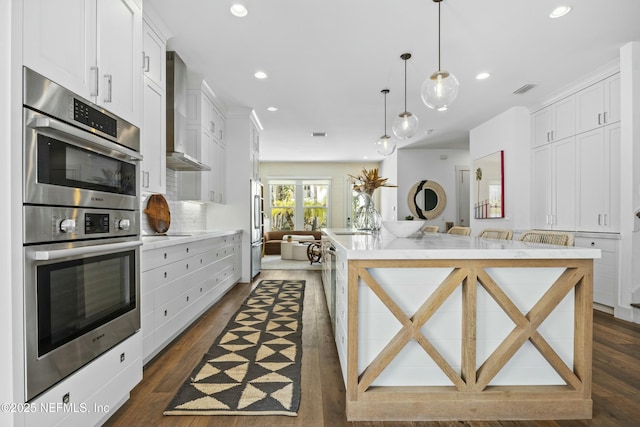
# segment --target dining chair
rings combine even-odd
[[[525,232],[520,236],[519,241],[528,242],[551,244],[565,246],[574,246],[574,236],[572,233],[556,231],[538,230],[530,230]]]
[[[513,236],[513,231],[509,229],[491,228],[486,228],[480,232],[478,236],[481,238],[492,239],[511,240]]]
[[[464,236],[469,236],[472,230],[468,227],[460,226],[452,226],[447,232],[447,234],[459,235]]]
[[[427,233],[438,233],[439,231],[439,226],[435,225],[426,225],[420,230]]]

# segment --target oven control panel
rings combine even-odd
[[[105,238],[140,236],[139,211],[94,209],[88,208],[71,208],[47,206],[36,206],[31,205],[23,207],[24,223],[28,225],[24,229],[24,244]]]

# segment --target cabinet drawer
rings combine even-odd
[[[132,336],[65,379],[32,401],[39,407],[51,406],[55,408],[63,402],[63,398],[68,394],[69,404],[77,408],[94,400],[103,405],[112,403],[107,395],[103,400],[100,391],[104,389],[106,384],[110,384],[124,372],[128,373],[129,383],[118,390],[119,398],[114,403],[126,397],[133,386],[142,379],[142,333],[137,333]],[[104,414],[93,414],[96,418],[89,423],[84,424],[81,420],[76,420],[81,414],[60,410],[51,412],[41,411],[25,414],[25,426],[38,426],[61,425],[69,426],[82,425],[95,425]],[[67,416],[69,418],[60,423]]]
[[[601,249],[601,251],[615,252],[618,245],[619,240],[611,239],[598,239],[592,238],[577,237],[575,240],[575,246],[579,247],[594,248]]]

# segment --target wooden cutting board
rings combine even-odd
[[[167,202],[163,195],[159,194],[155,194],[150,196],[147,203],[147,207],[144,212],[147,216],[150,227],[157,233],[166,233],[170,226],[171,219],[169,207]]]

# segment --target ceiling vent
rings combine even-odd
[[[312,137],[326,137],[327,135],[327,133],[325,132],[313,132],[312,135]]]
[[[537,85],[533,84],[526,84],[522,86],[514,91],[513,94],[523,94],[534,88]]]

